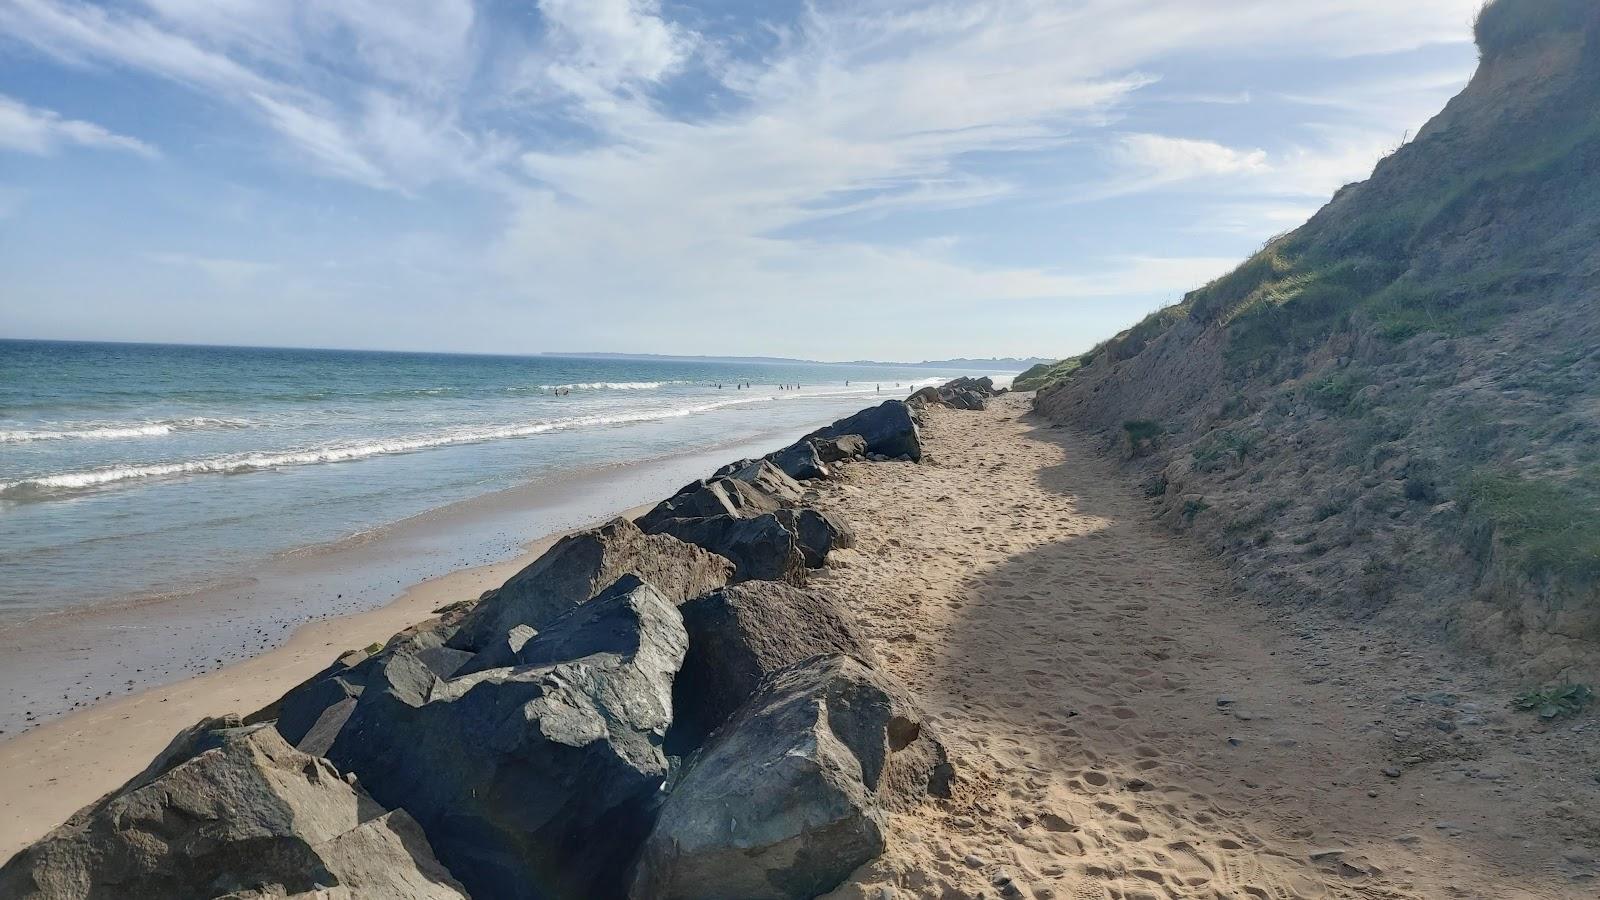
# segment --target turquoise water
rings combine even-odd
[[[109,600],[183,591],[210,580],[235,576],[282,552],[344,539],[443,506],[543,479],[554,484],[608,465],[643,461],[825,423],[870,403],[959,374],[908,368],[520,357],[81,343],[0,341],[0,622]]]

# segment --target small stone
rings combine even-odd
[[[1132,778],[1125,782],[1125,786],[1128,791],[1139,792],[1150,790],[1152,786],[1149,782],[1141,778]]]
[[[1224,696],[1216,699],[1216,706],[1220,708],[1231,706],[1235,701],[1233,698]]]
[[[1403,772],[1397,767],[1390,766],[1382,769],[1382,774],[1387,777],[1392,778],[1399,778]]]
[[[971,868],[980,868],[984,865],[984,861],[975,854],[968,853],[964,858],[965,864]]]

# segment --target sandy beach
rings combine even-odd
[[[855,524],[860,546],[837,554],[817,579],[852,602],[876,648],[937,719],[963,778],[956,803],[897,818],[895,846],[832,896],[1128,898],[1198,897],[1505,898],[1594,897],[1597,835],[1595,782],[1568,764],[1587,735],[1583,723],[1547,727],[1505,705],[1518,686],[1411,638],[1234,593],[1224,570],[1151,520],[1149,502],[1097,453],[1093,441],[1030,415],[1026,396],[1013,395],[980,412],[930,409],[924,463],[859,465],[825,488],[823,503]]]
[[[923,463],[854,463],[835,481],[818,483],[819,505],[845,516],[858,533],[857,548],[837,551],[813,580],[847,599],[888,668],[911,688],[936,722],[961,775],[955,799],[896,816],[890,849],[831,895],[862,898],[1018,896],[1042,898],[1270,897],[1592,897],[1597,831],[1590,775],[1563,768],[1584,726],[1547,727],[1505,708],[1510,686],[1489,672],[1404,638],[1297,609],[1294,614],[1234,591],[1220,567],[1150,521],[1146,500],[1097,454],[1091,439],[1035,418],[1024,395],[1011,395],[980,412],[929,409]],[[82,711],[0,745],[4,822],[0,845],[7,854],[134,773],[179,729],[206,715],[260,708],[345,649],[383,639],[441,606],[498,584],[549,545],[541,540],[520,558],[431,579],[378,611],[306,625],[282,648],[212,673]]]

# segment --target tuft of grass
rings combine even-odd
[[[1135,443],[1146,440],[1154,440],[1165,433],[1165,429],[1158,423],[1148,420],[1131,420],[1123,422],[1123,428],[1130,440]]]
[[[1316,407],[1335,414],[1349,414],[1357,411],[1356,395],[1365,385],[1365,381],[1352,372],[1337,372],[1306,385],[1304,391],[1307,401]]]
[[[1512,699],[1511,706],[1519,710],[1536,711],[1541,718],[1550,719],[1578,713],[1592,701],[1594,693],[1589,685],[1581,683],[1564,683],[1523,692]]]
[[[1590,578],[1600,577],[1600,515],[1592,498],[1585,497],[1579,485],[1527,478],[1502,472],[1481,471],[1468,477],[1463,492],[1471,509],[1486,518],[1521,569],[1531,575],[1557,574]]]

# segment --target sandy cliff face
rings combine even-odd
[[[1477,28],[1482,64],[1470,84],[1408,144],[1380,163],[1369,181],[1347,187],[1304,226],[1273,241],[1235,270],[1076,360],[1077,369],[1039,392],[1036,407],[1052,418],[1101,431],[1143,476],[1163,519],[1229,558],[1244,584],[1287,601],[1338,605],[1462,642],[1537,677],[1600,678],[1600,274],[1600,8],[1585,0],[1499,0],[1484,11]]]

